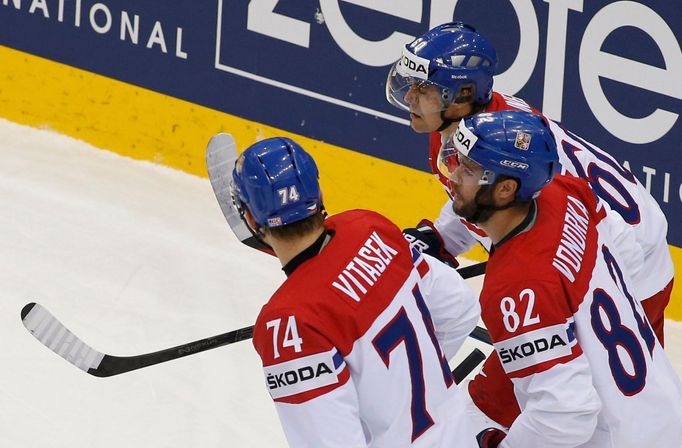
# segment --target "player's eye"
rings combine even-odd
[[[424,94],[427,93],[427,88],[430,84],[428,82],[424,80],[412,79],[411,82],[411,88],[417,90],[420,94]]]

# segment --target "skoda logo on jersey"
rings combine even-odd
[[[317,378],[322,375],[326,375],[334,373],[332,370],[326,363],[322,362],[315,366],[307,366],[292,370],[285,371],[277,374],[268,374],[266,378],[267,383],[270,390],[276,389],[282,387],[295,385],[300,382],[303,382]]]
[[[335,365],[333,355],[338,352],[334,349],[330,351],[306,356],[278,364],[264,367],[265,380],[272,398],[275,399],[302,394],[322,387],[338,383],[338,374],[346,363]]]
[[[430,61],[428,59],[422,58],[404,49],[403,48],[403,53],[397,68],[399,73],[403,76],[426,80],[428,79],[428,73]]]
[[[500,164],[507,167],[515,169],[526,170],[529,168],[529,165],[525,163],[516,161],[508,160],[501,160]]]
[[[564,346],[568,344],[558,335],[553,335],[551,340],[544,339],[538,339],[531,342],[527,342],[513,347],[509,349],[502,349],[499,354],[503,364],[504,364],[528,357],[538,353],[553,349],[557,346]]]
[[[545,363],[571,354],[574,343],[569,340],[566,324],[559,324],[529,332],[494,344],[505,370],[509,373]]]

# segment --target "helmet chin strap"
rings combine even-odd
[[[471,113],[467,114],[454,118],[449,118],[445,116],[445,114],[450,104],[460,103],[463,102],[456,99],[455,101],[449,104],[443,104],[444,108],[440,113],[440,117],[442,121],[441,125],[435,130],[438,132],[442,132],[454,123],[473,116],[485,109],[485,104],[472,103],[472,108]]]
[[[470,117],[476,114],[476,110],[472,111],[472,113],[464,115],[459,117],[453,118],[447,118],[445,115],[447,109],[445,109],[440,112],[440,117],[442,121],[441,125],[436,129],[437,132],[441,132],[448,128],[448,127],[454,123]]]
[[[440,116],[442,123],[436,130],[438,132],[442,132],[457,120],[453,120],[445,117],[445,111],[441,111]]]
[[[265,236],[260,225],[258,228],[254,229],[250,226],[246,218],[245,213],[245,208],[246,208],[245,204],[241,202],[237,208],[240,218],[255,239],[260,243],[267,247],[267,248],[272,250],[271,246],[265,242],[264,237]]]

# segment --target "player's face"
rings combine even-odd
[[[451,195],[453,199],[453,210],[461,217],[467,219],[473,216],[477,210],[476,196],[481,186],[479,182],[483,174],[482,168],[466,157],[458,157],[458,165],[450,175],[450,181],[449,185]]]
[[[438,161],[438,168],[442,175],[446,177],[449,181],[448,185],[453,202],[453,211],[461,217],[473,222],[476,216],[479,216],[478,210],[480,204],[477,199],[477,195],[482,185],[488,183],[487,177],[490,175],[485,173],[482,166],[473,160],[465,156],[453,147],[448,147],[444,146],[439,152]]]
[[[442,124],[441,113],[443,106],[440,91],[436,85],[420,84],[413,82],[405,96],[405,102],[409,105],[410,111],[411,126],[415,132],[423,133],[435,131]]]

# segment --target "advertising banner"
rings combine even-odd
[[[384,90],[388,67],[398,58],[402,46],[435,25],[456,19],[472,24],[495,44],[500,61],[494,90],[521,97],[590,142],[604,149],[631,170],[650,189],[669,219],[669,243],[682,247],[682,124],[679,116],[682,111],[682,9],[677,1],[487,0],[180,0],[168,2],[145,0],[0,0],[0,44],[258,122],[426,171],[426,138],[411,131],[407,115],[386,102]]]

